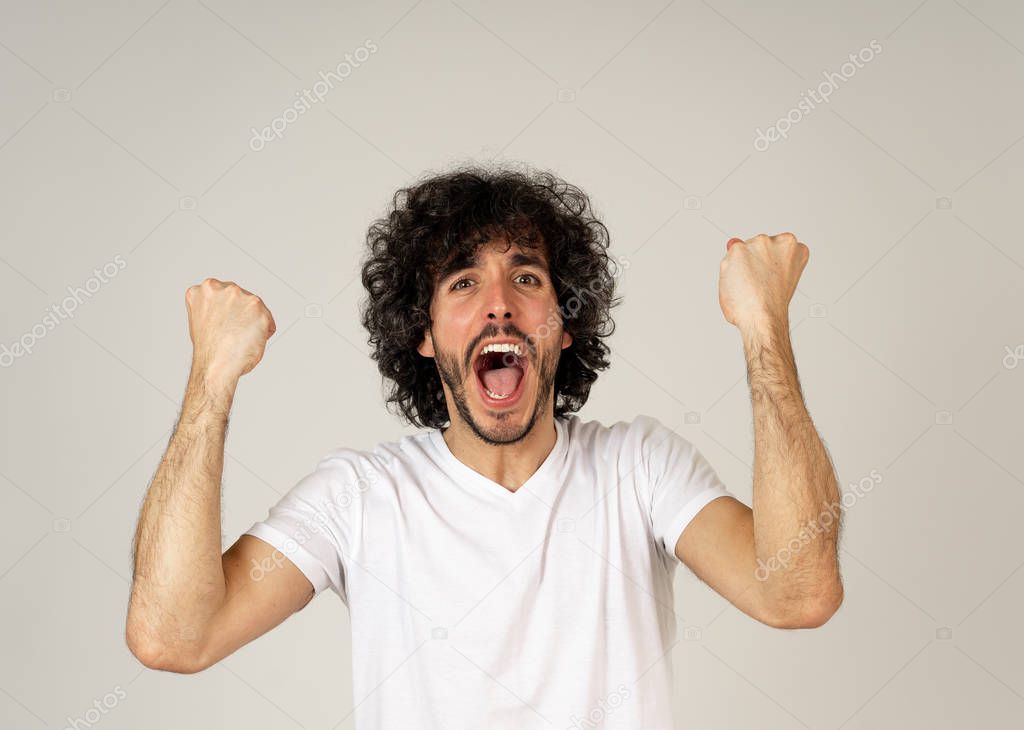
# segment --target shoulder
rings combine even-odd
[[[384,445],[378,445],[369,450],[349,447],[336,447],[325,454],[317,464],[317,470],[325,473],[333,479],[368,479],[387,471],[390,459],[386,452],[381,452]]]
[[[585,453],[590,458],[599,458],[611,466],[615,466],[621,474],[631,474],[648,479],[657,472],[661,461],[668,459],[689,459],[694,448],[690,442],[656,417],[644,414],[638,414],[629,419],[618,420],[607,425],[597,420],[583,420],[576,416],[569,418],[569,431],[574,450]]]
[[[638,471],[655,482],[666,469],[692,469],[699,465],[702,457],[694,442],[673,427],[656,417],[645,414],[638,414],[630,420],[616,422],[609,430],[609,440],[607,448],[620,453],[637,467]]]
[[[317,465],[317,471],[325,474],[332,482],[335,489],[347,487],[365,491],[370,487],[385,486],[423,474],[425,466],[435,461],[437,455],[431,445],[431,430],[423,430],[380,442],[370,448],[336,447],[324,455]]]
[[[650,447],[659,441],[671,437],[682,438],[655,417],[643,414],[638,414],[627,420],[619,420],[607,425],[598,420],[583,420],[578,416],[571,416],[567,421],[573,441],[585,447],[596,449],[603,454],[625,452],[638,452]]]

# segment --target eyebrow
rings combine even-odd
[[[438,276],[438,281],[443,282],[457,272],[470,268],[476,268],[479,264],[479,255],[475,252],[470,255],[462,254],[441,267]],[[537,256],[529,253],[517,252],[510,257],[510,263],[511,267],[528,266],[534,266],[541,269],[546,269],[545,261]]]

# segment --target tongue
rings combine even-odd
[[[500,396],[508,395],[515,390],[523,376],[523,370],[516,366],[512,366],[486,370],[481,373],[481,379],[488,390]]]

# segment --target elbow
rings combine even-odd
[[[180,657],[159,648],[146,647],[142,649],[131,648],[132,653],[141,664],[150,669],[180,674],[193,674],[201,671],[207,667],[201,662]]]
[[[844,592],[840,583],[836,588],[817,596],[814,600],[790,605],[784,609],[776,611],[764,623],[774,628],[789,629],[808,629],[819,628],[828,622],[838,611],[843,602]]]
[[[797,615],[797,625],[793,628],[803,628],[808,629],[819,628],[829,621],[838,611],[843,601],[844,595],[841,583],[837,588],[828,592],[803,608]]]
[[[159,643],[143,639],[130,631],[125,634],[128,649],[142,665],[149,669],[181,674],[193,674],[201,671],[208,666],[196,656],[177,651]]]
[[[180,674],[192,674],[200,672],[213,664],[209,659],[205,628],[196,623],[188,623],[188,619],[179,617],[170,622],[158,620],[156,611],[143,609],[143,605],[138,602],[133,594],[127,613],[124,626],[124,637],[128,650],[145,668]]]

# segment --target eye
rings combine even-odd
[[[451,285],[450,290],[453,291],[459,290],[466,287],[461,287],[460,284],[464,282],[471,282],[470,278],[463,278],[456,281]],[[525,277],[533,280],[538,286],[541,282],[541,280],[533,274],[528,273],[524,273],[516,276],[517,281]]]

